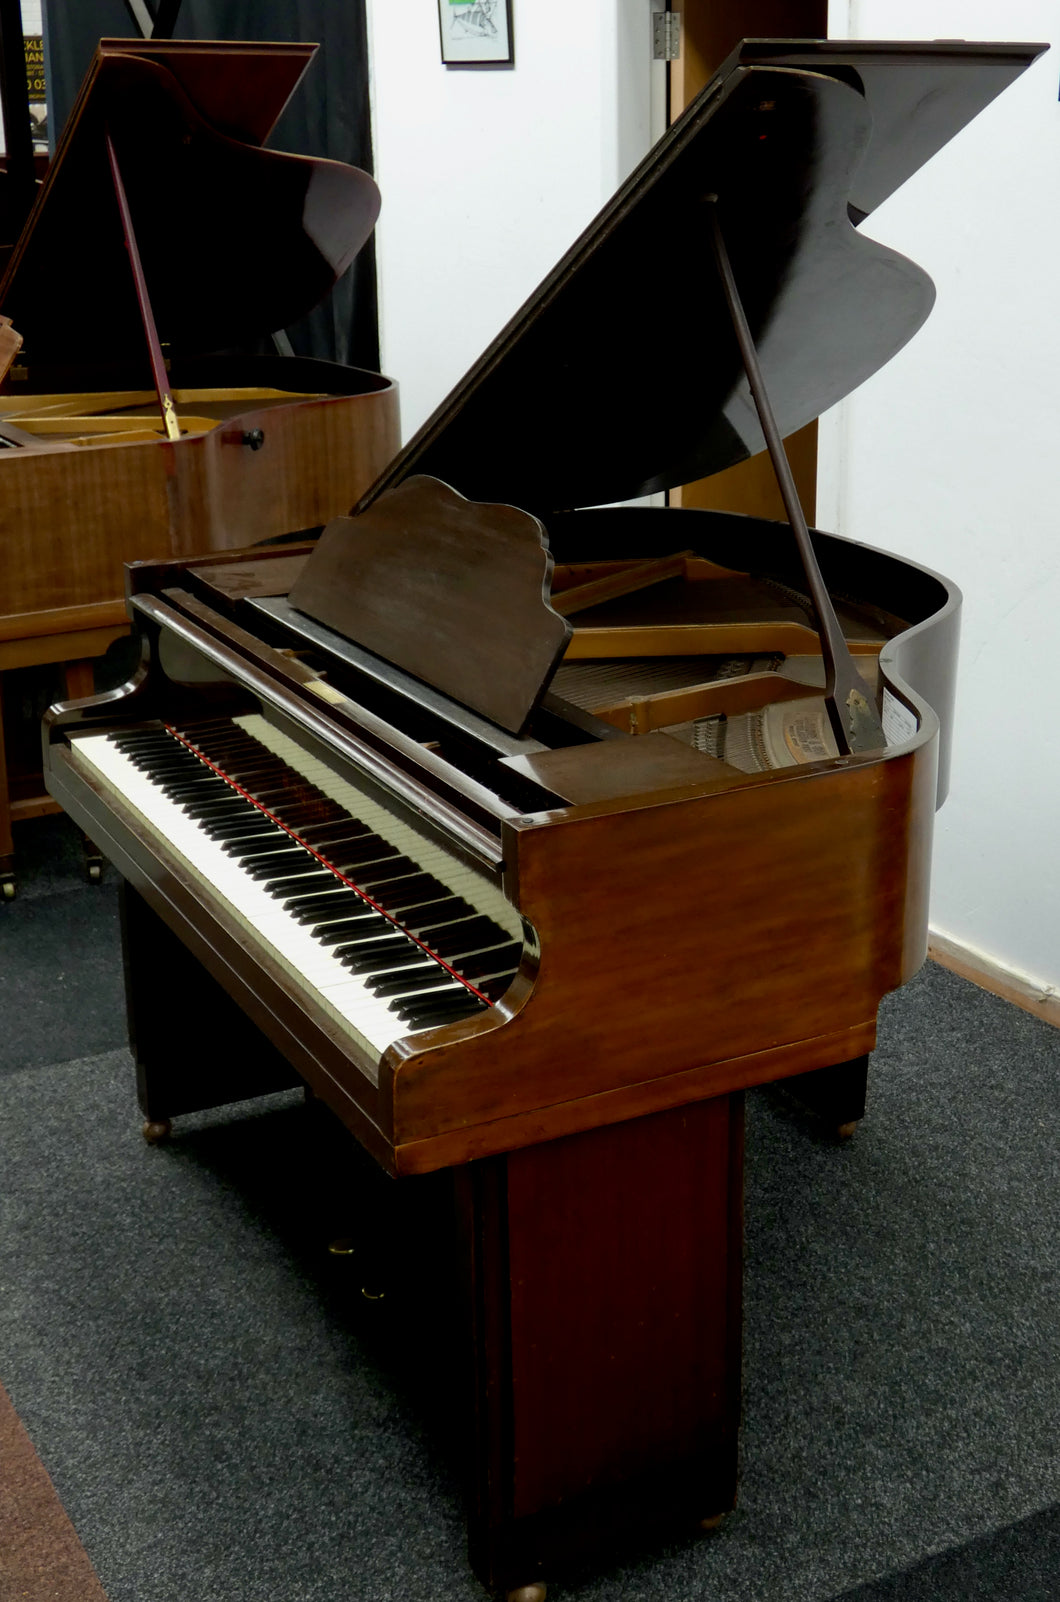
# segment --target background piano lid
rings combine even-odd
[[[117,152],[160,339],[185,354],[204,353],[284,329],[322,299],[367,241],[379,212],[379,193],[370,175],[340,163],[264,150],[262,145],[317,48],[297,43],[264,45],[106,40],[100,44],[30,217],[0,284],[0,307],[23,335],[31,361],[46,362],[142,348],[143,334],[104,142],[108,128]]]
[[[725,306],[709,241],[706,195],[718,194],[718,212],[782,433],[791,433],[843,398],[893,356],[927,318],[935,291],[921,268],[858,233],[854,224],[908,177],[1040,55],[1041,45],[749,41],[737,50],[363,499],[361,507],[412,473],[429,473],[476,500],[510,501],[546,519],[550,512],[631,498],[708,476],[765,448]]]

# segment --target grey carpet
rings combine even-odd
[[[429,1358],[441,1341],[444,1307],[411,1321],[359,1297],[356,1261],[328,1257],[327,1238],[352,1230],[379,1194],[353,1153],[293,1095],[185,1121],[170,1148],[148,1149],[139,1138],[128,1054],[114,1046],[121,1030],[116,934],[103,900],[72,873],[0,910],[0,977],[5,1021],[12,996],[53,1031],[45,1054],[28,1029],[5,1045],[0,1121],[0,1372],[113,1602],[387,1602],[391,1598],[481,1599],[466,1562],[459,1488]],[[744,1462],[740,1509],[714,1536],[670,1544],[549,1587],[555,1602],[826,1602],[927,1602],[928,1597],[1040,1602],[1058,1551],[1060,1380],[1056,1339],[1060,1212],[1055,1173],[1060,1034],[934,966],[884,1005],[866,1122],[845,1149],[822,1138],[773,1090],[749,1102]],[[66,997],[91,993],[83,1044],[66,1012]]]
[[[1051,1508],[953,1551],[949,1551],[905,1571],[846,1594],[840,1602],[1002,1602],[1002,1598],[1020,1602],[1054,1602],[1060,1592],[1060,1509]]]

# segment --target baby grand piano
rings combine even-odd
[[[735,1502],[740,1370],[742,1090],[765,1081],[817,1084],[838,1123],[855,1119],[879,1001],[923,961],[932,816],[944,769],[959,603],[950,585],[913,563],[803,527],[779,440],[873,373],[921,324],[933,295],[922,271],[859,233],[859,221],[1036,57],[1036,46],[754,43],[742,46],[348,519],[330,523],[312,554],[140,564],[129,570],[129,604],[144,645],[140,671],[113,695],[52,708],[44,728],[48,785],[122,873],[131,1032],[149,1138],[161,1137],[174,1116],[301,1079],[409,1194],[448,1174],[473,1380],[469,1401],[471,1561],[486,1584],[541,1596],[541,1578],[634,1532],[719,1515]],[[658,491],[722,467],[768,445],[793,524],[653,506],[581,508]],[[685,315],[681,349],[658,316],[653,286]]]
[[[319,526],[351,505],[394,454],[400,441],[396,386],[380,374],[306,356],[247,354],[247,348],[292,325],[325,296],[371,235],[379,207],[379,193],[369,174],[343,164],[266,149],[264,143],[315,54],[312,44],[101,40],[25,229],[0,279],[0,671],[63,662],[70,695],[92,687],[92,661],[127,631],[122,578],[127,560],[235,549]],[[0,725],[0,893],[15,894],[11,820],[34,815],[47,805],[18,783],[8,799]]]

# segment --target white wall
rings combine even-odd
[[[871,218],[866,231],[924,266],[936,283],[939,299],[926,327],[888,367],[822,422],[818,520],[822,526],[914,557],[952,577],[965,593],[964,625],[952,794],[938,821],[932,923],[941,933],[1040,983],[1060,986],[1060,304],[1060,48],[1054,48]],[[830,6],[830,34],[835,37],[1011,39],[1060,43],[1060,0],[854,0]]]
[[[382,368],[400,382],[403,436],[410,436],[561,256],[649,147],[649,0],[569,0],[562,8],[535,0],[514,0],[515,68],[448,69],[441,65],[436,0],[369,0],[376,172],[384,202],[377,234]]]

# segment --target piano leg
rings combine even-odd
[[[866,1108],[869,1055],[850,1061],[825,1067],[778,1082],[780,1088],[789,1093],[806,1109],[842,1139],[849,1138],[854,1133],[857,1123],[864,1117]]]
[[[6,899],[12,899],[15,894],[14,859],[12,825],[3,722],[2,674],[0,674],[0,894]]]
[[[525,1587],[589,1555],[610,1553],[651,1528],[693,1529],[735,1505],[740,1400],[743,1098],[736,1094],[542,1144],[471,1165],[455,1174],[472,1326],[474,1421],[470,1535],[471,1562],[487,1587]]]
[[[173,1116],[251,1098],[301,1083],[287,1062],[131,886],[122,880],[120,898],[129,1044],[136,1062],[138,1099],[145,1118],[144,1135],[151,1143],[166,1137]]]

